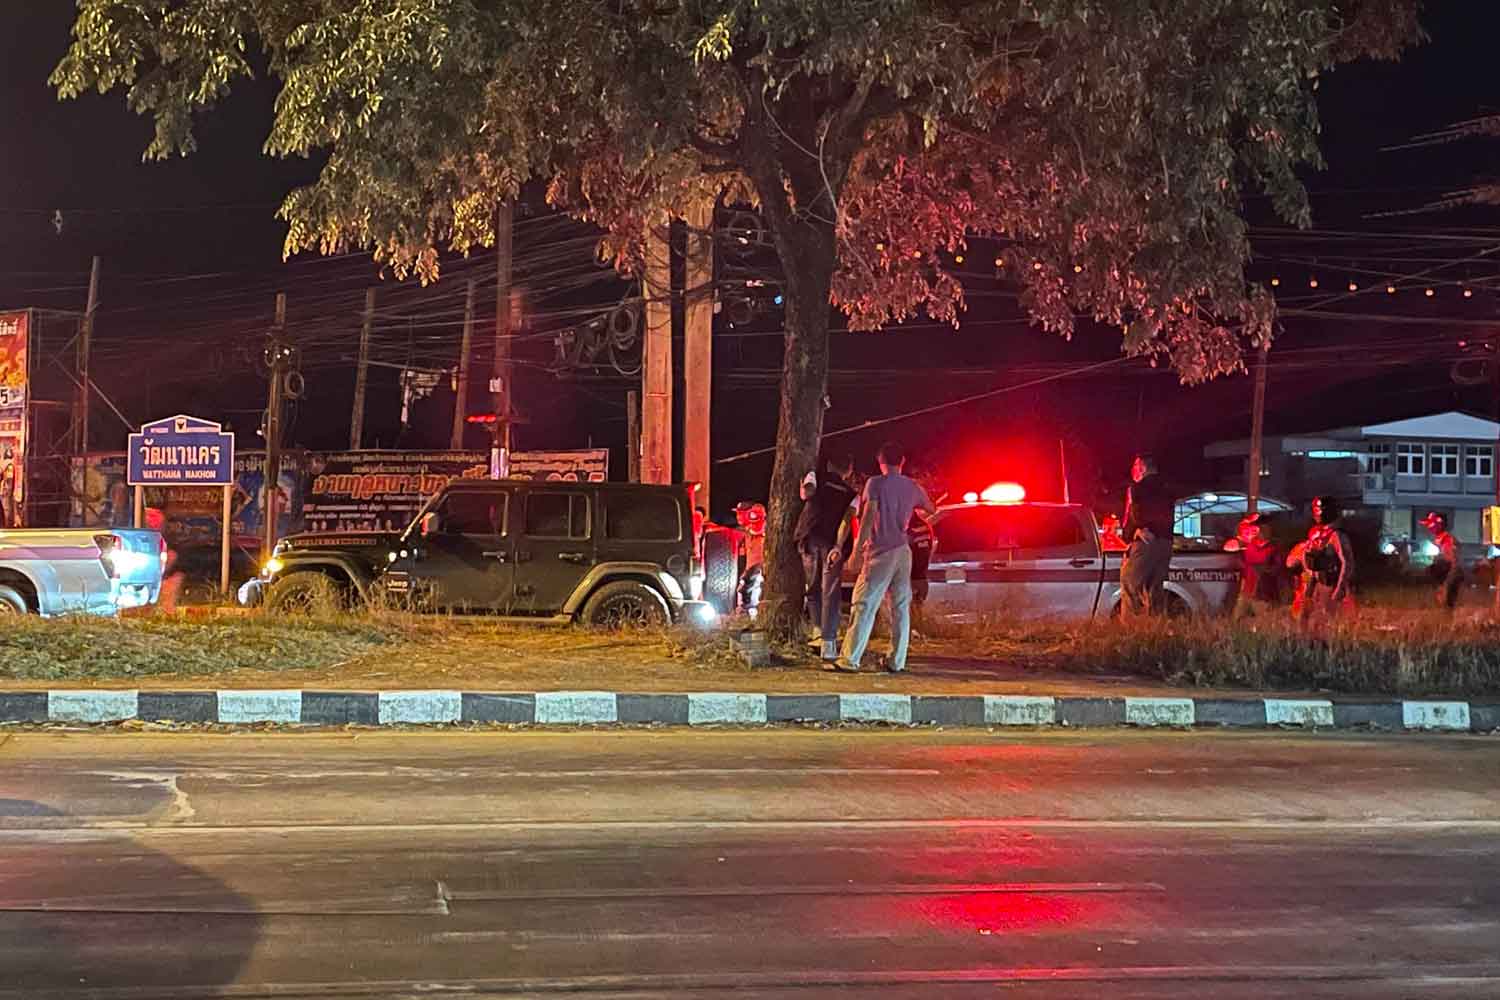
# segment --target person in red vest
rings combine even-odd
[[[1271,612],[1279,602],[1281,595],[1281,578],[1285,571],[1281,554],[1271,539],[1267,515],[1254,513],[1240,521],[1238,537],[1244,562],[1242,571],[1240,592],[1233,611],[1233,618],[1262,617]]]

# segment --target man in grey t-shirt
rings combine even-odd
[[[852,559],[859,570],[852,601],[851,622],[835,670],[857,672],[879,609],[888,589],[891,597],[894,650],[888,665],[892,673],[905,670],[910,635],[911,561],[908,528],[914,513],[930,516],[935,508],[923,487],[903,474],[905,451],[893,442],[882,445],[877,456],[881,474],[868,480],[859,503],[859,530]]]

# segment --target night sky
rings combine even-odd
[[[275,291],[287,292],[289,331],[302,347],[308,395],[291,416],[290,444],[318,448],[346,446],[359,313],[366,287],[379,286],[375,358],[393,366],[455,364],[466,279],[480,281],[480,336],[493,317],[493,257],[456,261],[431,289],[383,278],[367,256],[281,261],[282,226],[273,213],[285,191],[315,176],[316,163],[263,158],[273,86],[245,86],[200,128],[200,151],[184,161],[141,163],[151,124],[128,113],[119,94],[59,104],[45,81],[67,44],[73,8],[62,0],[27,0],[0,8],[0,122],[0,308],[83,309],[91,255],[102,255],[104,276],[95,344],[95,377],[132,424],[184,411],[231,423],[246,448],[258,428],[265,387],[250,359],[271,320]],[[1390,151],[1420,135],[1500,107],[1492,50],[1500,25],[1494,4],[1434,3],[1425,20],[1433,39],[1399,64],[1358,64],[1325,78],[1320,93],[1328,170],[1306,178],[1314,195],[1315,229],[1298,235],[1283,232],[1260,202],[1246,206],[1256,229],[1257,277],[1276,278],[1285,315],[1269,378],[1268,430],[1307,430],[1454,408],[1493,414],[1491,389],[1455,385],[1448,374],[1461,342],[1486,336],[1500,311],[1500,208],[1423,213],[1422,205],[1482,178],[1500,178],[1500,140]],[[1086,329],[1069,344],[1029,326],[1015,310],[1013,294],[987,267],[993,254],[977,243],[964,266],[970,306],[959,331],[919,321],[900,331],[835,335],[830,431],[999,388],[1047,381],[829,441],[864,458],[887,436],[905,440],[918,463],[942,468],[955,489],[1009,477],[1027,480],[1034,496],[1057,491],[1053,459],[1059,437],[1069,441],[1078,493],[1119,485],[1132,447],[1153,449],[1171,477],[1191,484],[1206,441],[1247,435],[1250,379],[1242,376],[1191,389],[1137,361],[1084,370],[1117,355],[1118,333]],[[623,470],[625,378],[614,367],[564,378],[554,373],[552,335],[631,292],[592,259],[590,230],[548,214],[539,208],[517,225],[517,278],[530,291],[515,394],[532,422],[517,431],[519,447],[611,446]],[[772,308],[746,323],[717,325],[717,400],[713,452],[721,458],[771,445],[775,425],[778,316]],[[453,399],[446,390],[418,406],[403,433],[395,366],[372,374],[367,445],[445,447]],[[771,459],[766,455],[718,467],[714,506],[718,512],[742,497],[763,498]],[[125,423],[96,407],[93,446],[123,447]]]

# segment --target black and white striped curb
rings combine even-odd
[[[293,690],[194,691],[60,690],[37,692],[0,692],[0,723],[115,723],[127,721],[230,724],[377,725],[488,723],[574,726],[607,724],[738,725],[802,722],[844,722],[960,726],[1063,726],[1376,728],[1390,730],[1485,732],[1500,730],[1500,704],[1461,701],[1348,701],[1264,698],[1083,697],[1014,695],[975,695],[692,693],[640,693],[593,691],[501,693],[448,690],[323,691]]]

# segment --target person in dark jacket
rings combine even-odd
[[[795,530],[795,539],[802,558],[804,573],[806,608],[824,659],[836,659],[838,652],[837,640],[841,614],[841,581],[844,564],[852,547],[852,534],[844,533],[849,540],[837,553],[838,559],[829,559],[838,545],[841,526],[849,515],[857,495],[849,482],[855,468],[852,456],[838,456],[829,463],[828,474],[820,483],[812,472],[802,483],[801,494],[804,503]]]
[[[1168,577],[1173,549],[1173,500],[1158,478],[1155,462],[1149,455],[1137,455],[1132,465],[1133,484],[1128,488],[1122,535],[1127,546],[1121,570],[1122,617],[1164,613],[1165,608],[1165,584]]]
[[[1431,532],[1438,552],[1432,566],[1432,575],[1438,582],[1436,601],[1439,607],[1452,611],[1456,608],[1464,582],[1464,576],[1458,542],[1449,530],[1446,516],[1436,511],[1427,514],[1419,523]]]

